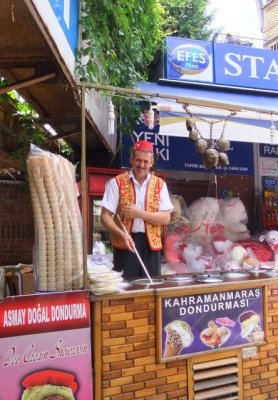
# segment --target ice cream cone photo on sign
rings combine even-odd
[[[186,322],[177,320],[172,322],[168,324],[164,327],[166,334],[165,346],[163,356],[164,358],[173,357],[179,355],[183,348],[188,347],[192,344],[194,338],[190,326]]]
[[[78,388],[78,385],[73,374],[67,372],[55,370],[45,370],[47,369],[35,372],[27,376],[22,380],[21,384],[25,389],[22,394],[21,400],[75,400],[74,394],[75,394]]]

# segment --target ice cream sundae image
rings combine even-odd
[[[253,342],[257,340],[262,340],[264,336],[264,333],[261,328],[260,316],[253,311],[252,310],[248,310],[240,315],[239,317],[239,321],[241,326],[241,337],[246,339],[250,342]]]
[[[75,400],[74,395],[78,387],[77,383],[73,374],[61,371],[53,370],[41,370],[43,371],[38,371],[25,377],[21,384],[25,389],[22,395],[21,400]]]
[[[226,326],[220,326],[216,325],[214,321],[209,321],[208,324],[208,328],[205,329],[201,332],[200,337],[201,341],[206,345],[215,349],[219,348],[220,347],[225,343],[230,336],[231,332]]]
[[[236,322],[232,320],[227,317],[222,317],[224,318],[217,318],[215,322],[218,324],[226,326],[230,326],[231,327],[235,326]]]
[[[165,349],[164,352],[163,357],[171,357],[179,355],[180,351],[185,347],[189,347],[193,341],[194,338],[190,326],[186,322],[177,320],[166,325],[164,329],[166,333]]]

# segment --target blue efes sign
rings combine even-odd
[[[190,80],[194,80],[206,82],[212,82],[213,77],[212,74],[212,47],[211,43],[203,41],[182,39],[181,38],[167,37],[166,40],[166,45],[168,50],[167,67],[166,65],[167,73],[167,78],[173,79]]]
[[[48,0],[49,3],[64,33],[68,43],[74,55],[78,46],[78,35],[79,13],[79,0]]]

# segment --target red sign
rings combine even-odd
[[[49,293],[43,295],[21,296],[19,302],[17,297],[8,297],[2,301],[0,309],[0,338],[7,337],[63,330],[83,328],[88,326],[90,313],[88,300],[84,296],[84,291],[73,292]]]
[[[9,297],[0,302],[0,385],[1,389],[0,400],[6,400],[60,398],[80,400],[93,398],[92,389],[90,313],[89,291],[77,291]]]

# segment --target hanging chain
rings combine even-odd
[[[212,121],[211,122],[205,121],[209,123],[209,131],[210,129],[209,138],[209,147],[214,147],[214,143],[215,145],[213,138],[213,131],[214,123],[216,122]]]
[[[220,140],[224,138],[224,132],[229,118],[230,118],[236,115],[236,112],[233,112],[233,111],[223,119],[223,126],[222,131],[220,136]],[[220,120],[219,122],[221,122]]]
[[[213,128],[215,124],[219,123],[223,123],[223,126],[219,140],[223,139],[226,126],[228,119],[236,115],[236,112],[232,111],[231,110],[230,114],[223,118],[223,120],[214,120],[210,121],[205,118],[201,117],[197,115],[193,115],[193,113],[188,109],[189,105],[187,104],[183,104],[182,106],[183,108],[190,117],[209,124],[210,133],[210,137],[209,140],[212,146],[214,142],[212,136],[213,132]],[[199,134],[202,139],[203,137],[198,128],[196,127]]]

